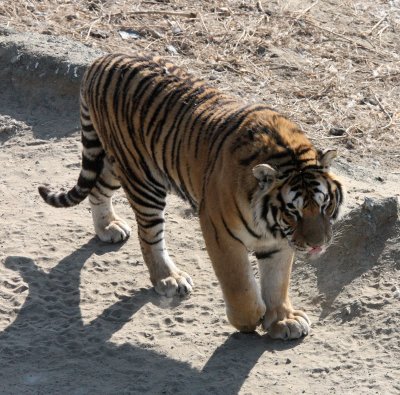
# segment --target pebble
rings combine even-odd
[[[377,100],[375,98],[371,97],[365,97],[360,100],[360,104],[368,104],[376,106],[379,104]]]
[[[338,127],[333,127],[329,130],[329,134],[333,136],[341,136],[345,134],[346,130],[344,128]]]
[[[177,49],[173,46],[172,45],[168,45],[167,44],[166,49],[170,54],[177,55],[178,53]]]
[[[141,38],[141,34],[139,32],[132,29],[124,29],[126,30],[122,30],[118,31],[118,32],[122,39],[126,40],[129,39],[139,39]]]

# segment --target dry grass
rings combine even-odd
[[[348,161],[363,163],[370,162],[374,166],[386,166],[394,171],[398,171],[400,160],[400,39],[400,1],[369,0],[249,1],[154,0],[150,1],[62,0],[20,1],[15,2],[5,1],[0,4],[0,24],[17,30],[64,36],[107,51],[127,52],[142,49],[158,52],[172,58],[221,88],[252,101],[265,101],[295,120],[305,129],[318,146],[337,146]],[[122,39],[120,31],[132,32],[132,38]]]

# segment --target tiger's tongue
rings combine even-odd
[[[309,250],[309,254],[317,254],[321,252],[322,252],[322,247],[315,247]]]

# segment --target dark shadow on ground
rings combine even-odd
[[[376,200],[368,199],[364,205],[351,211],[340,223],[336,231],[339,235],[334,245],[330,247],[324,255],[313,263],[316,267],[316,272],[319,292],[324,295],[324,300],[321,305],[322,309],[320,319],[324,318],[332,312],[332,305],[338,295],[344,287],[378,264],[383,251],[391,238],[397,236],[396,224],[398,220],[398,207],[396,198],[386,198],[388,199]]]
[[[49,97],[40,105],[33,103],[29,97],[25,97],[24,100],[15,98],[10,98],[9,92],[2,92],[0,95],[0,115],[8,116],[17,121],[26,124],[32,131],[34,138],[40,140],[59,139],[70,135],[80,130],[78,96],[75,97],[70,104],[66,104],[66,99],[64,99],[64,104],[56,97],[53,98],[52,104],[48,103]],[[0,145],[12,137],[16,133],[2,133],[0,136]]]
[[[186,363],[171,359],[152,350],[146,345],[142,347],[126,344],[118,346],[108,341],[146,303],[158,304],[159,298],[152,289],[140,289],[130,296],[123,297],[116,303],[103,311],[101,315],[87,325],[83,323],[79,305],[80,301],[79,285],[81,268],[92,254],[101,254],[119,247],[104,245],[95,238],[76,251],[63,259],[48,274],[38,268],[32,259],[20,256],[8,256],[5,261],[5,266],[19,273],[28,285],[29,293],[15,321],[0,334],[0,393],[14,393],[105,394],[113,393],[156,394],[164,393],[207,394],[236,394],[263,353],[288,349],[296,346],[299,342],[278,342],[257,334],[248,335],[235,333],[228,337],[224,343],[215,350],[201,372]]]

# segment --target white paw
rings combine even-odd
[[[189,275],[186,273],[181,271],[177,273],[174,273],[170,276],[159,280],[155,282],[154,286],[157,293],[163,296],[169,297],[173,297],[174,295],[185,296],[192,292],[193,282]]]
[[[310,330],[311,323],[308,317],[303,311],[299,310],[291,310],[286,312],[286,317],[277,320],[271,323],[270,314],[267,313],[263,321],[263,327],[268,333],[271,338],[276,339],[281,339],[286,340],[297,339],[308,334]]]
[[[121,242],[125,240],[130,236],[131,230],[130,226],[124,221],[120,219],[115,219],[117,220],[112,221],[104,228],[96,230],[96,233],[100,240],[104,242],[115,243]]]

